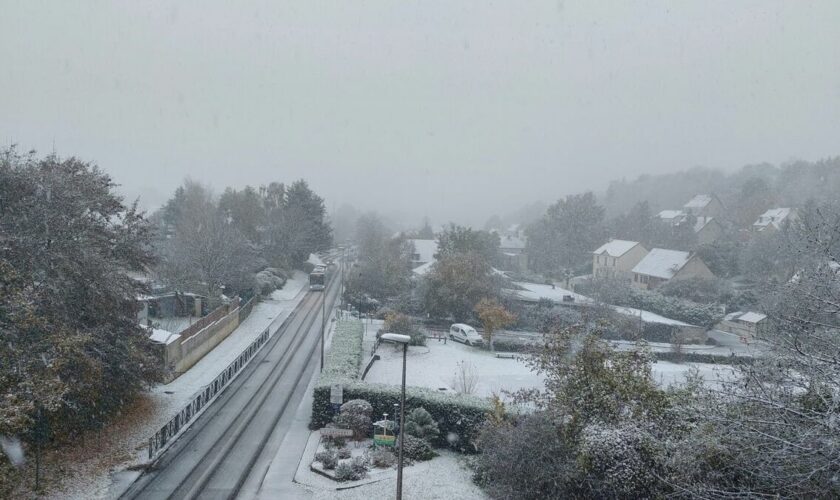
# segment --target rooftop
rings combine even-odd
[[[665,279],[671,279],[690,260],[691,256],[689,252],[665,249],[654,248],[633,268],[632,272]]]
[[[684,205],[684,208],[689,209],[699,208],[703,208],[707,206],[712,200],[712,196],[707,194],[699,194],[695,196]]]
[[[639,242],[614,239],[603,245],[594,251],[593,254],[601,255],[605,253],[612,257],[620,257],[629,251],[637,245],[639,245]]]

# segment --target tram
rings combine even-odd
[[[326,281],[327,275],[327,270],[326,266],[316,266],[310,274],[309,277],[309,287],[311,291],[321,291],[325,290]]]

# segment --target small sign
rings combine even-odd
[[[322,428],[320,431],[321,436],[324,437],[336,438],[337,437],[352,437],[354,432],[350,429],[332,428]]]
[[[336,384],[331,386],[330,395],[330,403],[339,405],[343,404],[343,388],[341,384]]]

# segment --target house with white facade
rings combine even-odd
[[[411,259],[411,265],[412,269],[423,265],[435,261],[435,256],[438,251],[438,244],[437,240],[431,239],[410,239],[408,240],[413,246],[413,251]]]
[[[791,208],[772,208],[763,213],[752,226],[753,231],[758,232],[772,232],[777,231],[782,228],[783,223],[795,219],[795,211]]]
[[[633,278],[632,282],[634,286],[645,289],[652,289],[672,279],[701,278],[711,278],[715,276],[698,256],[689,252],[667,249],[653,248],[632,270]]]
[[[725,207],[721,200],[714,194],[697,194],[683,206],[683,212],[699,217],[720,217],[724,215],[725,211]]]
[[[632,276],[631,270],[647,255],[648,251],[639,242],[633,241],[613,239],[600,247],[593,252],[593,277],[598,278],[615,278],[631,280]]]

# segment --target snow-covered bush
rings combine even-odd
[[[283,270],[276,268],[266,268],[266,269],[256,274],[255,279],[257,289],[259,293],[265,296],[270,294],[275,290],[282,288],[288,280],[288,273]]]
[[[350,449],[346,448],[342,448],[338,449],[337,453],[337,457],[340,459],[347,459],[351,457],[351,453]]]
[[[350,481],[354,481],[362,479],[367,475],[367,465],[363,457],[357,457],[351,460],[339,463],[335,468],[335,476],[336,480],[341,482]]]
[[[399,440],[403,440],[403,449],[404,457],[410,460],[417,461],[427,461],[437,456],[437,454],[428,442],[422,439],[413,436],[407,433],[402,433],[398,439],[397,446],[399,446]]]
[[[654,438],[640,428],[633,426],[625,426],[617,427],[600,424],[591,424],[582,430],[578,452],[578,462],[581,466],[590,494],[596,497],[648,498],[656,496],[659,481],[656,476],[661,473],[657,447]]]
[[[316,461],[320,462],[325,470],[331,470],[335,468],[338,462],[338,458],[336,453],[332,450],[324,450],[316,453],[315,458]]]
[[[416,437],[430,442],[439,436],[440,433],[437,425],[430,413],[423,408],[415,408],[406,416],[405,429],[406,433]]]
[[[355,439],[362,439],[369,435],[372,424],[371,418],[373,411],[373,407],[366,401],[357,399],[346,402],[341,406],[340,413],[334,420],[335,425],[340,428],[351,429]]]
[[[392,466],[396,463],[397,459],[393,451],[387,448],[381,447],[369,453],[369,460],[372,465],[377,468],[388,468]]]

